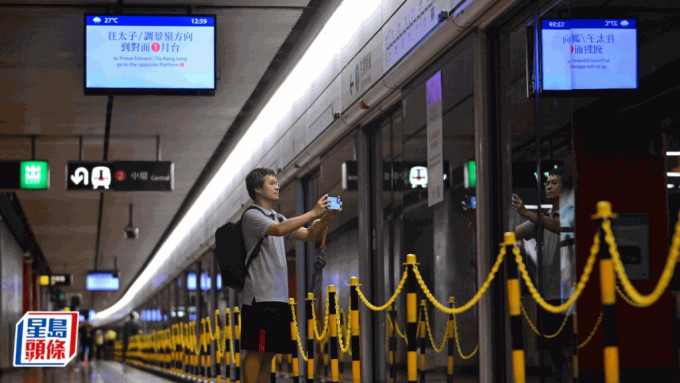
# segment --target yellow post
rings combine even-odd
[[[522,322],[520,304],[520,292],[518,276],[518,267],[513,252],[516,241],[515,232],[506,232],[504,236],[504,244],[506,253],[507,267],[507,282],[508,304],[510,318],[512,345],[513,370],[515,383],[525,383],[526,379],[525,370],[525,362],[523,345]]]
[[[307,296],[306,301],[307,334],[307,350],[308,354],[307,367],[307,383],[314,383],[314,363],[315,359],[314,355],[315,339],[314,329],[313,314],[313,306],[314,294],[310,292]]]
[[[359,301],[357,288],[358,288],[358,277],[350,277],[350,284],[351,288],[350,293],[350,314],[349,323],[351,327],[351,341],[352,363],[352,379],[353,383],[357,383],[361,382],[360,343],[360,338],[359,340],[360,332],[359,322],[358,301]]]
[[[455,340],[454,337],[454,333],[452,324],[455,319],[454,315],[450,313],[449,319],[449,323],[447,323],[447,340],[448,344],[447,349],[447,371],[446,375],[447,383],[453,383],[454,363],[455,359],[454,358],[455,353],[454,344]],[[455,305],[455,298],[450,296],[449,302],[449,306],[452,310]]]
[[[234,330],[234,352],[233,356],[235,369],[235,383],[241,383],[240,354],[240,327],[241,319],[239,307],[235,307],[234,310],[235,319]]]
[[[392,383],[396,383],[396,334],[397,318],[396,307],[397,306],[393,305],[386,315],[390,316],[391,315],[391,320],[392,326],[388,328],[389,350],[389,373],[390,371],[389,382]]]
[[[331,376],[331,382],[339,382],[338,346],[338,338],[336,316],[337,315],[336,308],[336,300],[335,285],[329,285],[328,290],[329,317],[330,339]]]
[[[577,314],[575,311],[572,315],[572,340],[573,346],[572,350],[573,356],[573,383],[578,383],[579,372],[578,359],[578,329],[577,318]]]
[[[292,362],[290,363],[289,370],[293,379],[294,383],[299,383],[299,359],[297,347],[297,332],[296,325],[291,314],[290,326],[292,358]],[[295,301],[293,298],[289,298],[289,305],[291,306],[291,310],[295,310]]]
[[[231,379],[231,356],[232,352],[231,345],[232,336],[231,317],[231,312],[229,308],[226,308],[225,311],[224,325],[225,349],[225,379],[226,383],[230,383]]]
[[[273,357],[271,361],[270,381],[270,383],[275,383],[276,381],[276,366],[277,358],[275,357]]]
[[[604,201],[600,201],[597,205],[597,214],[593,215],[593,219],[599,219],[599,232],[600,246],[598,255],[599,259],[601,298],[603,315],[602,318],[602,325],[604,336],[604,371],[605,383],[619,383],[619,378],[618,325],[617,324],[616,312],[615,273],[612,259],[605,241],[605,233],[602,227],[602,221],[605,219],[614,218],[618,215],[612,213],[610,202]]]
[[[420,312],[418,320],[419,322],[419,337],[420,359],[420,381],[425,383],[426,365],[426,331],[425,312],[424,312],[427,308],[425,299],[421,299]]]
[[[405,263],[409,270],[409,275],[407,279],[407,323],[406,327],[407,337],[407,382],[417,382],[417,343],[416,339],[417,329],[417,282],[413,268],[416,263],[416,254],[408,254]]]

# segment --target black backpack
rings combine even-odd
[[[221,273],[223,285],[239,291],[243,289],[250,264],[259,253],[264,237],[260,239],[254,249],[252,254],[246,264],[247,250],[243,238],[242,221],[244,214],[249,210],[256,209],[264,214],[266,214],[256,207],[252,206],[244,211],[240,219],[235,222],[228,222],[217,229],[215,233],[215,254]]]

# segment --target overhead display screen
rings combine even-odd
[[[101,15],[85,15],[85,37],[84,68],[85,94],[145,93],[150,94],[190,94],[213,95],[215,90],[215,15],[119,15],[103,14]]]
[[[86,290],[91,291],[112,291],[119,290],[120,286],[120,281],[116,274],[112,272],[94,272],[88,272],[86,279]]]
[[[571,19],[569,20],[542,20],[541,31],[541,58],[542,90],[611,89],[634,89],[638,88],[637,51],[637,38],[636,21],[632,19]]]

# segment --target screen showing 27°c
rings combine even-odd
[[[214,94],[215,86],[215,15],[172,16],[168,15],[104,15],[85,15],[85,94],[140,93],[162,93],[179,94],[183,93]]]
[[[542,89],[559,91],[583,89],[636,89],[638,85],[637,58],[637,36],[636,21],[632,19],[570,19],[568,20],[543,20],[541,27],[541,43]]]

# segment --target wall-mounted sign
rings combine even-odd
[[[428,187],[428,206],[432,206],[437,203],[443,201],[444,197],[443,190],[443,178],[433,176],[437,174],[443,174],[443,132],[441,71],[439,71],[426,82],[427,150],[427,167],[429,174],[430,181]]]
[[[629,279],[633,281],[647,281],[651,278],[649,251],[649,218],[647,213],[619,213],[617,219],[613,221],[612,230],[615,237],[619,253]]]
[[[383,162],[383,190],[427,189],[429,184],[428,169],[425,162]],[[346,191],[354,191],[358,190],[358,166],[356,161],[347,161],[342,164],[342,189]],[[450,182],[448,174],[449,170],[449,162],[444,160],[442,173],[443,188],[450,188]]]
[[[383,28],[383,68],[385,73],[402,58],[432,30],[440,22],[439,15],[441,11],[439,4],[432,0],[408,0],[401,7],[385,24]]]
[[[47,161],[38,161],[32,160],[30,161],[0,161],[0,189],[25,189],[44,190],[49,188],[49,166]]]
[[[39,280],[40,286],[71,286],[72,282],[72,274],[54,274],[52,275],[40,275]]]
[[[103,191],[107,190],[120,191],[172,191],[174,187],[174,163],[167,161],[124,161],[102,162],[72,162],[67,163],[67,180],[66,184],[68,190],[95,190]]]

